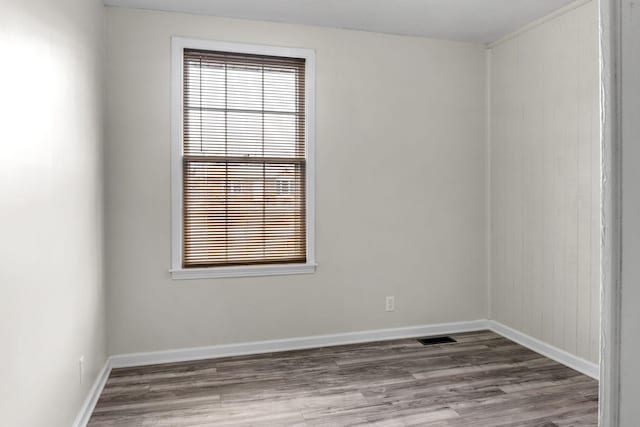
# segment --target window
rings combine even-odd
[[[172,277],[177,278],[194,278],[306,273],[315,271],[313,247],[313,77],[314,55],[308,50],[220,43],[173,38],[173,150],[172,154],[173,230],[173,256]]]

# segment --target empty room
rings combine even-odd
[[[0,0],[0,111],[3,139],[1,195],[0,338],[1,345],[0,425],[13,427],[238,426],[502,426],[507,427],[638,426],[638,334],[639,204],[636,190],[640,101],[640,22],[631,0]]]

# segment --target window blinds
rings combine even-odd
[[[282,263],[306,263],[306,204],[305,183],[306,155],[305,132],[305,59],[241,54],[184,49],[183,100],[183,268]]]

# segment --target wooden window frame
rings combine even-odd
[[[178,37],[172,37],[171,42],[171,190],[172,216],[172,266],[170,272],[173,279],[190,279],[263,276],[314,273],[316,268],[315,257],[315,173],[314,153],[315,131],[315,52],[310,49],[304,49],[224,42]],[[183,268],[183,261],[183,84],[183,62],[185,49],[194,49],[246,54],[300,58],[305,59],[306,163],[305,175],[306,195],[306,262],[291,264],[267,264],[197,268]]]

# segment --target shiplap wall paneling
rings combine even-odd
[[[491,318],[587,360],[597,361],[599,338],[599,198],[600,192],[598,30],[597,2],[592,1],[491,48],[490,90],[491,108],[490,128],[491,258]]]

